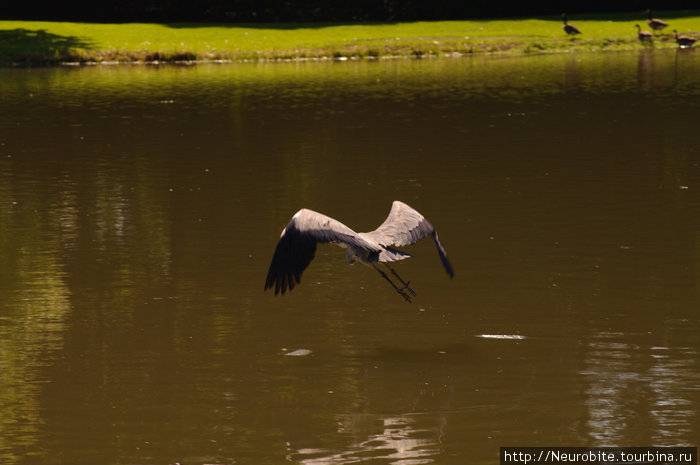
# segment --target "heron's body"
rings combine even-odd
[[[678,32],[674,29],[674,34],[675,40],[679,46],[679,47],[683,48],[687,48],[692,47],[696,41],[696,39],[686,36],[678,36]]]
[[[567,34],[568,35],[573,35],[580,34],[581,32],[576,26],[568,24],[567,21],[567,17],[566,13],[562,13],[563,23],[563,29]]]
[[[265,283],[265,289],[274,287],[275,294],[289,292],[300,283],[302,273],[314,257],[317,243],[330,243],[346,248],[346,258],[349,263],[361,262],[377,269],[383,277],[389,281],[400,294],[410,301],[403,289],[413,290],[390,268],[391,272],[405,285],[400,289],[375,265],[379,262],[386,263],[405,259],[412,256],[394,248],[414,244],[428,235],[432,236],[445,269],[450,276],[454,274],[444,249],[433,226],[418,212],[402,202],[394,201],[390,213],[384,222],[375,231],[358,233],[337,220],[309,209],[301,209],[292,218],[282,232],[273,256]]]

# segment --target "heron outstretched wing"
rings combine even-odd
[[[436,245],[438,253],[445,268],[450,277],[455,276],[452,267],[447,257],[446,251],[440,242],[437,234],[433,226],[417,211],[403,202],[398,201],[394,201],[391,209],[387,218],[376,230],[361,234],[369,239],[377,242],[382,245],[387,247],[394,246],[405,246],[414,244],[429,235],[431,235]],[[381,253],[378,260],[384,261]]]
[[[265,289],[275,287],[275,294],[280,293],[284,294],[287,290],[291,291],[300,282],[302,274],[314,257],[317,243],[340,243],[375,251],[379,251],[379,247],[362,238],[354,231],[342,223],[332,218],[309,209],[302,209],[295,214],[283,231],[278,242],[269,268],[265,284]]]

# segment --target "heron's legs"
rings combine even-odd
[[[411,299],[409,295],[404,292],[402,288],[397,287],[391,279],[380,269],[373,263],[370,264],[379,272],[379,273],[382,277],[388,281],[391,285],[406,301],[410,303]],[[416,294],[411,290],[414,296]]]
[[[396,272],[396,271],[385,262],[384,263],[384,264],[392,273],[403,285],[404,287],[401,289],[407,289],[413,296],[417,296],[414,290],[410,287],[410,281],[408,282],[404,281]]]

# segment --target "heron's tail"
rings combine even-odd
[[[401,260],[412,257],[412,255],[389,247],[385,247],[379,252],[378,259],[379,262],[391,262]]]

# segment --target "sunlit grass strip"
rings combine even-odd
[[[248,25],[205,24],[104,24],[57,22],[0,21],[0,62],[4,64],[38,64],[108,62],[149,62],[270,60],[340,58],[376,58],[400,56],[416,57],[461,54],[508,53],[519,54],[566,51],[627,50],[646,46],[639,42],[634,25],[638,23],[647,29],[643,13],[626,15],[570,16],[569,20],[584,32],[579,36],[569,39],[562,30],[560,18],[465,21],[446,21],[376,24],[337,25],[331,24],[270,24]],[[685,35],[700,37],[700,10],[680,12],[654,12],[672,25],[667,29],[677,29]],[[652,46],[659,48],[676,47],[671,31],[656,36]]]

